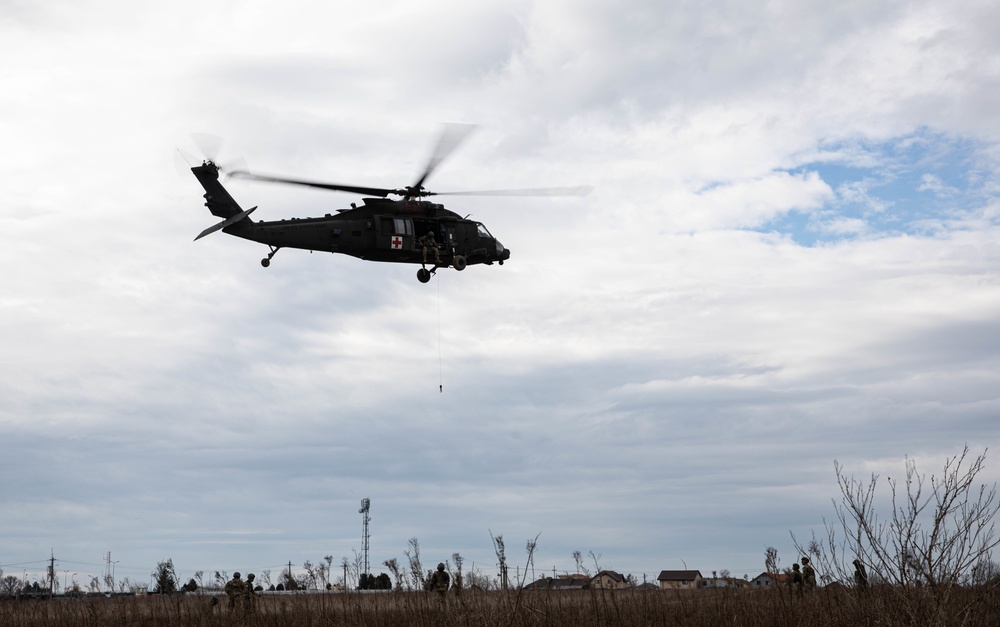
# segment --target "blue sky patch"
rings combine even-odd
[[[807,212],[795,211],[784,214],[762,226],[762,231],[777,231],[792,235],[795,241],[806,246],[846,239],[896,234],[926,235],[957,216],[982,206],[987,195],[986,180],[978,167],[977,144],[970,140],[924,131],[916,134],[879,143],[870,142],[848,143],[824,146],[824,151],[830,158],[810,162],[789,171],[794,174],[815,171],[834,191],[835,197],[820,209]]]

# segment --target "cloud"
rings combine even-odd
[[[621,571],[639,574],[684,566],[757,574],[765,545],[791,551],[788,534],[821,529],[835,491],[833,459],[862,474],[915,454],[932,469],[963,446],[988,446],[996,414],[997,214],[996,68],[983,61],[995,52],[997,10],[986,3],[869,3],[667,4],[635,0],[610,8],[594,2],[437,3],[433,10],[400,2],[238,6],[233,3],[124,9],[96,1],[56,9],[19,7],[0,26],[0,49],[10,60],[2,113],[5,282],[0,299],[0,468],[14,477],[0,521],[9,564],[49,558],[90,564],[112,549],[123,574],[143,581],[157,561],[171,556],[180,571],[256,568],[351,554],[360,544],[357,502],[372,497],[373,564],[400,555],[416,536],[431,562],[458,552],[492,574],[491,531],[514,545],[539,533],[538,568],[573,571],[572,550],[593,550]],[[205,130],[225,138],[218,160],[243,157],[255,171],[373,186],[407,186],[418,176],[444,120],[483,123],[428,183],[436,191],[587,184],[596,188],[587,198],[449,198],[446,206],[483,222],[513,253],[505,265],[439,272],[430,285],[416,282],[414,268],[285,249],[263,270],[264,246],[219,234],[191,243],[212,222],[193,176],[173,171],[177,147],[202,159],[188,134]],[[358,200],[349,195],[227,181],[234,197],[263,220],[330,213]]]

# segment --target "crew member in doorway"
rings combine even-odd
[[[439,246],[432,231],[428,231],[418,239],[418,243],[423,247],[423,261],[426,265],[428,261],[428,250],[433,249],[436,264],[440,264],[441,262]]]

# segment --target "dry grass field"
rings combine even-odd
[[[862,595],[839,587],[800,596],[787,590],[730,590],[668,591],[607,590],[519,592],[515,591],[465,592],[442,597],[433,593],[401,592],[377,594],[343,593],[315,594],[266,594],[257,600],[255,611],[229,610],[223,597],[214,605],[211,597],[195,594],[166,596],[0,601],[0,624],[8,627],[75,626],[114,627],[266,625],[283,626],[465,626],[470,627],[651,625],[674,626],[828,626],[891,625],[1000,626],[1000,588],[954,588],[944,596],[928,589],[872,589]]]

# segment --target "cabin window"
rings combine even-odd
[[[414,231],[412,220],[405,218],[394,218],[382,217],[380,220],[380,229],[383,234],[389,235],[414,236]]]
[[[413,236],[413,227],[410,219],[396,218],[393,221],[393,234]]]

